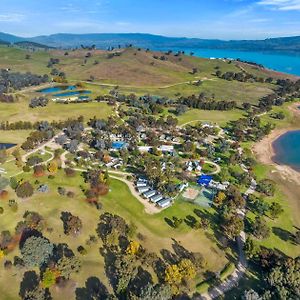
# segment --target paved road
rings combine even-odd
[[[246,271],[247,267],[247,262],[246,257],[244,251],[244,244],[246,240],[246,235],[244,231],[241,231],[239,235],[236,240],[238,247],[238,263],[236,268],[232,274],[223,282],[219,285],[213,288],[206,293],[202,294],[198,299],[205,300],[210,300],[215,299],[223,295],[227,292],[235,287],[243,276]],[[251,194],[255,192],[257,185],[256,181],[252,178],[250,186],[246,192],[245,191],[244,197],[247,198]],[[240,217],[244,220],[246,213],[245,209],[238,209],[237,212]]]

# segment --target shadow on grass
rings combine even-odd
[[[278,237],[282,240],[287,242],[288,241],[293,242],[294,239],[293,234],[286,230],[278,227],[272,227],[272,232]]]

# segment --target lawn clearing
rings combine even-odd
[[[81,174],[77,172],[75,177],[66,177],[61,169],[52,180],[46,176],[38,178],[39,183],[35,185],[36,178],[32,176],[32,172],[19,175],[18,179],[23,178],[30,181],[36,188],[41,184],[48,184],[50,191],[45,194],[37,192],[30,199],[18,200],[18,210],[15,214],[4,200],[0,205],[5,209],[0,221],[0,227],[4,230],[10,230],[12,234],[17,223],[21,219],[26,210],[39,212],[47,221],[47,228],[53,228],[52,232],[45,231],[44,235],[55,243],[67,243],[74,252],[81,257],[83,264],[81,272],[73,277],[78,286],[83,286],[86,279],[91,276],[95,276],[108,286],[107,279],[105,275],[103,258],[99,253],[100,241],[90,246],[84,244],[90,235],[96,235],[95,230],[97,226],[100,214],[106,211],[122,216],[128,223],[132,222],[136,224],[139,232],[144,236],[142,243],[144,247],[157,253],[162,249],[172,250],[173,238],[190,251],[201,252],[207,263],[207,269],[211,271],[220,271],[228,261],[225,254],[203,230],[193,230],[184,223],[177,229],[172,228],[166,223],[165,218],[170,218],[174,215],[183,218],[191,214],[197,217],[194,213],[195,206],[179,200],[171,207],[156,215],[146,215],[143,205],[132,196],[126,184],[120,181],[111,178],[110,193],[101,199],[104,208],[100,211],[86,203],[85,198],[79,186],[85,187]],[[11,288],[4,290],[0,288],[0,292],[5,295],[5,299],[15,299],[18,292],[23,272],[8,272],[1,268],[0,273],[0,286],[4,287],[8,279],[11,283]],[[68,211],[81,218],[83,225],[82,233],[77,237],[66,236],[63,232],[63,226],[59,215],[64,211]],[[58,196],[57,189],[60,185],[75,193],[75,197],[71,199],[65,196]],[[88,252],[86,256],[80,256],[76,250],[79,245],[84,245]],[[67,291],[57,291],[53,291],[54,299],[60,299]],[[14,255],[19,255],[19,249],[15,248],[5,259],[13,259]],[[9,190],[9,198],[16,198],[14,191]]]

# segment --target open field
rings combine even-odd
[[[182,125],[191,122],[191,124],[194,122],[200,121],[205,122],[216,123],[221,126],[226,124],[229,120],[236,120],[242,117],[244,113],[240,110],[224,111],[211,111],[195,109],[191,109],[182,115],[178,117],[179,123],[179,125]]]
[[[65,51],[54,50],[48,51],[37,51],[31,54],[31,59],[25,59],[27,51],[16,48],[2,47],[0,49],[0,68],[9,68],[13,71],[24,72],[28,71],[39,74],[50,74],[52,68],[47,68],[47,64],[50,58],[58,58],[60,62],[52,67],[64,72],[70,82],[86,81],[93,77],[93,87],[99,84],[107,84],[99,87],[97,93],[106,94],[114,86],[120,86],[120,92],[142,95],[147,93],[169,97],[174,97],[179,94],[186,96],[203,92],[210,96],[214,95],[217,100],[235,101],[240,104],[244,102],[257,103],[258,99],[270,93],[275,89],[275,85],[262,83],[244,83],[236,81],[226,81],[215,77],[216,67],[222,72],[241,72],[240,68],[234,63],[229,63],[222,60],[211,60],[188,56],[164,55],[167,60],[153,59],[155,55],[159,57],[164,53],[140,51],[136,49],[120,49],[121,55],[108,59],[108,51],[90,51],[92,57],[86,58],[87,50],[69,51],[69,55],[64,55]],[[273,74],[269,71],[253,70],[249,68],[249,72],[265,78]],[[199,87],[190,83],[200,80],[203,82]],[[190,73],[194,67],[198,71],[194,74]]]
[[[202,253],[207,263],[206,269],[213,271],[221,270],[228,261],[223,251],[218,248],[210,232],[206,234],[203,230],[192,231],[184,222],[179,229],[172,228],[166,223],[165,218],[170,218],[175,214],[179,217],[184,218],[189,215],[195,215],[193,211],[195,206],[179,201],[175,205],[159,214],[153,216],[145,214],[143,205],[134,198],[125,184],[117,180],[111,180],[111,192],[100,200],[103,205],[102,211],[98,211],[84,201],[84,196],[78,185],[85,186],[79,173],[74,177],[66,179],[62,170],[51,181],[46,176],[39,179],[40,183],[47,183],[50,189],[50,193],[44,194],[36,192],[34,196],[28,199],[18,201],[18,211],[14,214],[3,199],[1,205],[5,209],[0,221],[0,227],[4,230],[9,230],[13,233],[16,225],[26,210],[39,212],[47,221],[47,228],[53,228],[52,233],[44,232],[45,236],[55,243],[66,242],[76,254],[78,245],[84,245],[88,251],[87,255],[81,257],[83,263],[83,267],[80,273],[74,276],[78,286],[82,286],[87,278],[91,276],[99,277],[107,285],[107,279],[105,275],[103,258],[99,253],[100,242],[91,246],[85,246],[85,242],[90,235],[96,235],[95,229],[101,213],[108,211],[121,216],[129,223],[133,222],[138,228],[138,232],[144,236],[142,243],[146,248],[157,253],[162,249],[172,250],[172,238],[191,251]],[[23,273],[6,271],[1,267],[0,274],[0,287],[4,287],[8,279],[11,283],[11,289],[1,289],[2,300],[14,299],[18,293],[20,281]],[[82,233],[76,238],[64,235],[60,215],[64,210],[80,217],[83,223]],[[58,186],[63,186],[68,190],[75,192],[75,197],[71,199],[64,196],[59,196],[56,191]],[[52,289],[54,299],[59,299],[68,291]],[[25,178],[33,183],[37,179],[28,173],[24,173],[17,178]],[[16,247],[5,259],[12,259],[14,255],[18,255],[19,251]],[[14,192],[10,190],[10,197],[15,199]]]
[[[47,107],[29,108],[27,100],[23,98],[19,102],[15,103],[0,103],[0,117],[1,121],[7,121],[11,122],[20,121],[29,121],[34,122],[43,120],[54,121],[65,120],[69,118],[77,118],[81,115],[84,116],[86,121],[95,116],[99,118],[107,118],[112,112],[112,108],[105,103],[99,103],[95,102],[79,104],[58,104],[50,101]]]

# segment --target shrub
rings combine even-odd
[[[23,171],[28,173],[28,171],[29,173],[31,169],[30,166],[26,165],[24,166],[23,167]]]
[[[18,208],[18,205],[16,201],[14,200],[9,200],[9,206],[13,212],[17,212]]]
[[[69,177],[74,177],[76,174],[75,170],[74,170],[70,168],[66,168],[65,171],[66,176]]]
[[[83,246],[79,246],[77,249],[78,252],[82,255],[86,255],[87,253],[87,251]]]
[[[3,207],[0,207],[0,215],[4,213],[4,211]]]
[[[13,177],[11,177],[10,180],[10,185],[13,190],[17,190],[16,189],[18,185],[18,181]]]
[[[67,193],[67,197],[72,198],[76,197],[75,196],[75,193],[71,191],[68,191]]]
[[[63,196],[66,194],[66,189],[63,187],[58,187],[58,189],[57,190],[60,195]]]
[[[8,198],[8,191],[4,190],[3,190],[1,191],[0,192],[0,199],[5,200]]]
[[[32,186],[29,182],[26,181],[18,185],[18,187],[16,189],[16,193],[19,198],[27,198],[32,196],[34,192],[34,190]]]
[[[38,165],[34,166],[34,176],[37,177],[41,177],[45,175],[45,167],[42,165]]]

